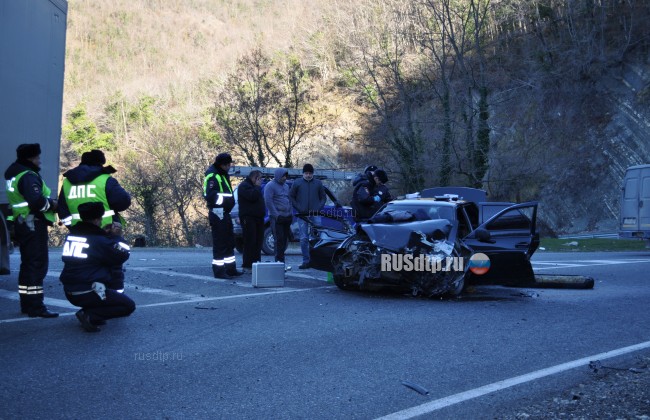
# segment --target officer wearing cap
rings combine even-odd
[[[50,312],[44,304],[43,281],[48,270],[48,226],[52,226],[55,220],[56,200],[49,198],[51,191],[39,174],[41,167],[41,149],[38,143],[18,145],[17,151],[17,160],[9,166],[5,173],[7,196],[12,213],[8,219],[14,223],[15,237],[19,244],[21,257],[21,262],[18,282],[21,311],[31,317],[39,317],[48,318],[57,317],[58,313]]]
[[[80,164],[76,167],[66,171],[63,175],[64,179],[59,195],[58,216],[62,223],[69,228],[77,224],[81,219],[78,209],[81,204],[91,202],[97,202],[102,204],[104,211],[102,215],[101,226],[108,232],[118,236],[122,236],[122,229],[126,223],[119,213],[129,209],[131,202],[131,196],[112,175],[117,171],[111,166],[105,166],[106,160],[104,153],[100,150],[95,149],[82,154]],[[124,291],[124,272],[122,266],[115,266],[113,272],[113,283],[109,286],[119,291]]]
[[[209,220],[211,227],[213,246],[213,258],[212,263],[213,277],[221,279],[227,279],[244,274],[236,269],[236,262],[234,254],[234,239],[233,226],[230,214],[235,202],[228,172],[233,162],[231,155],[227,153],[221,153],[216,156],[214,163],[206,170],[203,185],[203,195],[209,210]]]
[[[374,173],[378,168],[374,165],[370,165],[365,168],[363,173],[356,176],[353,182],[353,191],[351,204],[354,214],[354,218],[356,222],[361,222],[365,221],[371,217],[376,209],[374,204],[376,203],[373,192],[375,188],[375,182]]]
[[[81,220],[71,227],[63,246],[62,257],[64,264],[60,277],[68,301],[74,305],[82,308],[75,315],[86,332],[99,332],[99,325],[104,325],[108,319],[129,316],[135,309],[135,303],[126,295],[110,287],[113,277],[113,267],[122,265],[130,256],[130,248],[121,237],[109,233],[100,227],[105,211],[103,202],[87,202],[79,205],[77,209]]]
[[[105,212],[102,216],[102,227],[111,228],[115,227],[117,235],[122,233],[118,231],[124,223],[119,213],[128,209],[131,203],[131,196],[124,190],[116,179],[110,176],[117,171],[111,166],[105,166],[106,160],[104,153],[96,149],[82,154],[80,164],[76,167],[67,171],[63,174],[64,180],[59,196],[59,203],[58,214],[61,221],[68,227],[73,226],[81,220],[78,210],[79,205],[88,202],[99,202],[103,204]]]

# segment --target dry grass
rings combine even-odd
[[[237,58],[259,42],[269,53],[284,50],[306,38],[309,31],[316,25],[329,2],[325,0],[116,0],[107,1],[85,0],[69,0],[64,114],[81,101],[86,103],[91,114],[101,113],[105,99],[119,91],[129,100],[144,94],[176,99],[187,114],[193,114],[212,103],[209,93],[211,81],[218,81],[231,67]]]

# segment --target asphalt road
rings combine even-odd
[[[134,249],[127,265],[128,293],[139,306],[130,318],[109,321],[99,334],[84,333],[73,314],[77,310],[67,303],[57,277],[61,269],[60,250],[53,250],[45,288],[50,308],[62,312],[58,319],[31,319],[20,315],[17,299],[17,272],[0,278],[0,418],[78,418],[371,419],[389,415],[395,418],[493,418],[513,407],[542,399],[588,378],[590,373],[585,361],[597,357],[610,366],[621,366],[650,351],[649,277],[650,253],[537,253],[533,267],[540,273],[589,275],[597,279],[594,290],[523,289],[499,287],[474,288],[458,299],[431,300],[392,294],[345,292],[326,282],[326,274],[312,270],[296,270],[300,257],[295,253],[288,258],[293,267],[283,288],[252,289],[249,274],[234,282],[211,279],[211,251],[205,248],[188,250]],[[18,269],[18,253],[12,256],[12,268]]]

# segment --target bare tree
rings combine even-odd
[[[324,118],[316,107],[314,89],[300,62],[294,57],[288,56],[276,65],[258,47],[239,60],[235,71],[229,75],[225,84],[218,95],[214,111],[216,125],[223,139],[248,161],[251,166],[266,166],[271,162],[279,166],[292,167],[295,149],[323,126]]]
[[[248,54],[238,60],[234,71],[228,77],[216,100],[214,111],[214,116],[217,129],[223,139],[248,161],[251,166],[266,166],[274,154],[267,131],[267,120],[272,104],[277,98],[278,94],[271,80],[271,61],[258,46]]]
[[[402,187],[408,191],[418,191],[424,186],[424,154],[425,144],[422,134],[422,123],[417,116],[417,112],[423,104],[424,92],[414,77],[415,62],[416,57],[411,16],[413,12],[410,4],[398,1],[388,1],[380,4],[368,3],[356,10],[347,24],[350,31],[342,34],[347,37],[346,41],[350,51],[348,55],[347,72],[353,80],[350,87],[373,112],[383,130],[384,138],[400,167],[402,174]]]

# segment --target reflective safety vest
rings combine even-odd
[[[12,210],[12,215],[7,219],[10,221],[14,220],[22,215],[25,219],[30,212],[29,205],[22,194],[19,192],[18,185],[21,178],[26,174],[31,172],[37,175],[36,173],[30,170],[26,170],[11,179],[6,181],[6,191],[9,203]],[[49,200],[45,207],[40,210],[48,221],[54,223],[56,220],[56,216],[53,210],[50,210]],[[49,198],[51,190],[42,180],[42,193],[45,198]]]
[[[216,173],[210,173],[204,180],[203,187],[204,197],[207,196],[207,186],[209,179],[213,176],[215,177],[218,183],[219,187],[219,192],[215,203],[218,207],[222,205],[225,197],[233,197],[233,191],[231,186],[227,179]],[[224,189],[223,184],[225,183],[228,192]]]
[[[86,183],[73,184],[66,178],[63,182],[63,190],[66,203],[71,215],[61,221],[67,226],[74,226],[81,220],[78,209],[81,204],[89,202],[101,202],[104,208],[104,213],[102,217],[101,226],[103,227],[112,223],[115,213],[109,206],[106,194],[106,185],[107,181],[111,176],[107,174],[102,174],[91,181]],[[122,223],[125,224],[123,219],[120,217]]]

